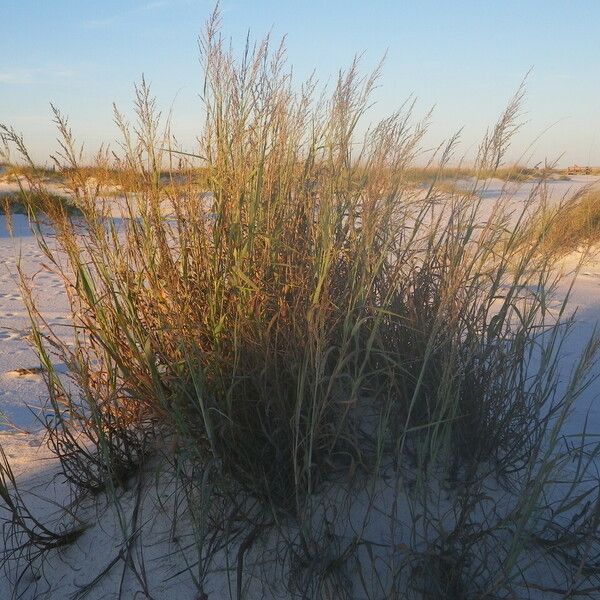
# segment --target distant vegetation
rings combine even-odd
[[[21,165],[5,165],[5,171],[0,176],[3,181],[16,181],[18,177],[29,178],[59,183],[73,181],[84,181],[92,179],[102,187],[118,187],[120,191],[130,191],[138,188],[140,175],[122,166],[82,166],[75,170],[66,166],[58,170],[45,167]],[[445,166],[407,167],[403,173],[404,181],[419,184],[426,184],[434,181],[496,178],[505,181],[524,182],[542,178],[550,180],[570,180],[565,169],[547,169],[533,168],[517,165],[482,170],[476,167],[455,167]],[[208,169],[204,167],[193,167],[177,159],[173,168],[161,171],[158,175],[163,182],[171,179],[178,183],[183,180],[199,184],[207,184]]]
[[[489,168],[467,167],[452,167],[444,166],[440,168],[430,167],[421,168],[413,167],[406,170],[406,179],[418,182],[429,182],[435,179],[459,179],[476,178],[481,180],[491,178],[496,178],[505,181],[523,182],[543,178],[550,179],[566,177],[563,171],[556,169],[549,169],[531,168],[518,164],[510,166],[503,166],[495,169]]]
[[[67,167],[55,169],[33,165],[5,165],[5,169],[0,175],[0,182],[15,183],[19,181],[40,182],[65,186],[67,191],[73,191],[87,187],[96,187],[105,195],[115,195],[135,191],[145,184],[145,176],[121,165],[108,166],[101,163],[93,166],[80,166],[76,169]],[[180,169],[164,170],[157,174],[162,183],[177,185],[188,183],[194,183],[200,185],[206,185],[206,178],[207,172],[205,168],[193,168],[189,166]]]
[[[4,168],[0,175],[0,180],[4,182],[16,182],[20,177],[25,178],[34,178],[45,181],[60,181],[61,177],[59,172],[54,169],[52,169],[31,164],[17,165],[4,163],[0,166]]]

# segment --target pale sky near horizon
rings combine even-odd
[[[452,1],[262,0],[221,0],[223,32],[239,48],[243,46],[248,29],[254,38],[271,32],[276,39],[286,34],[287,56],[299,81],[315,70],[320,80],[327,82],[364,50],[363,67],[369,71],[387,51],[383,75],[374,98],[373,118],[385,116],[413,94],[417,99],[417,116],[436,105],[425,146],[432,147],[463,127],[461,153],[470,156],[530,68],[523,119],[527,121],[513,145],[510,158],[530,157],[530,162],[559,159],[562,165],[574,163],[600,165],[600,70],[596,59],[600,54],[600,0],[456,0]],[[201,129],[201,76],[197,37],[214,4],[210,0],[0,0],[0,121],[22,131],[36,161],[45,162],[57,146],[49,106],[51,101],[69,116],[74,134],[93,151],[102,142],[114,143],[116,133],[112,123],[112,101],[125,110],[132,105],[133,85],[144,73],[165,112],[173,106],[174,131],[183,145],[193,151],[195,137]]]

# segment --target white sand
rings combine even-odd
[[[67,324],[68,306],[60,280],[44,266],[42,255],[34,238],[30,231],[26,216],[20,215],[12,215],[14,239],[7,230],[5,217],[0,218],[0,406],[0,410],[19,428],[34,429],[36,425],[35,413],[27,407],[39,407],[46,390],[39,376],[17,375],[14,370],[35,367],[39,365],[37,358],[27,343],[26,337],[29,331],[29,319],[19,291],[17,263],[20,263],[24,272],[29,275],[35,274],[37,296],[45,316],[52,325]]]

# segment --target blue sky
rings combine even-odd
[[[469,156],[530,68],[524,118],[527,122],[516,140],[511,157],[530,156],[533,161],[561,159],[561,163],[600,164],[600,68],[596,60],[600,53],[600,0],[421,0],[417,1],[357,0],[222,0],[223,31],[240,48],[248,30],[257,38],[270,31],[276,38],[286,34],[289,61],[300,80],[314,70],[325,83],[358,52],[364,51],[363,67],[370,70],[387,50],[387,57],[380,86],[376,92],[373,117],[384,116],[411,95],[417,96],[417,113],[436,105],[426,145],[432,147],[464,126],[461,151]],[[125,110],[132,105],[133,83],[144,73],[164,110],[173,105],[174,129],[181,142],[191,149],[201,126],[201,104],[198,97],[201,81],[197,37],[214,2],[193,0],[0,0],[0,120],[23,132],[35,158],[43,163],[57,147],[48,104],[52,102],[69,116],[74,133],[92,149],[117,137],[112,122],[112,101]]]

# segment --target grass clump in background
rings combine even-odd
[[[489,174],[497,174],[518,120],[521,90],[481,146],[470,191],[444,189],[442,204],[433,184],[424,190],[408,182],[426,125],[401,110],[357,135],[379,73],[363,77],[356,63],[340,75],[328,99],[318,99],[315,82],[294,86],[281,48],[273,50],[268,39],[237,57],[221,39],[215,14],[202,37],[205,121],[196,157],[182,154],[172,145],[145,81],[136,88],[137,123],[132,128],[116,113],[124,141],[118,168],[129,183],[117,203],[119,218],[97,187],[84,185],[90,167],[81,167],[67,121],[55,112],[62,138],[61,167],[68,174],[79,219],[49,207],[52,201],[40,181],[33,185],[53,224],[53,235],[36,228],[44,258],[63,277],[71,304],[74,337],[67,343],[44,322],[24,275],[23,284],[32,323],[32,338],[45,373],[51,411],[45,423],[48,443],[62,464],[63,475],[77,492],[108,493],[118,506],[118,492],[151,461],[157,481],[166,471],[185,492],[172,527],[192,527],[195,543],[181,550],[183,568],[203,595],[220,568],[228,573],[232,597],[266,594],[321,598],[457,598],[526,596],[528,589],[551,584],[534,576],[539,564],[548,564],[566,590],[598,589],[598,506],[586,439],[563,445],[560,432],[577,398],[586,390],[598,343],[592,337],[569,377],[561,375],[559,358],[571,322],[549,303],[557,282],[550,261],[538,253],[544,236],[521,237],[539,215],[534,194],[517,218],[504,198],[484,218],[481,201]],[[68,366],[70,385],[53,368],[57,360]],[[454,152],[453,139],[439,158],[442,169]],[[124,543],[129,547],[135,525],[123,522]],[[8,128],[3,133],[27,157],[26,148]],[[557,495],[554,484],[564,476],[570,484]]]
[[[45,193],[41,195],[33,193],[16,192],[3,195],[0,198],[4,206],[4,210],[5,214],[27,214],[32,211],[34,213],[45,210],[62,211],[72,216],[80,213],[71,199],[57,194]]]
[[[600,239],[600,191],[593,189],[588,189],[561,202],[558,206],[550,208],[542,215],[536,226],[536,231],[534,235],[539,235],[543,230],[543,246],[547,252],[559,255],[596,245]]]

